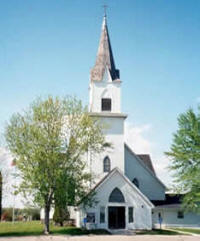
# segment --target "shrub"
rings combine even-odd
[[[4,221],[12,221],[12,218],[13,212],[12,208],[3,208],[3,210],[1,220]]]
[[[22,209],[16,208],[15,211],[15,220],[19,221],[36,220],[40,220],[40,210],[36,208],[30,208]],[[11,208],[4,208],[3,210],[2,217],[2,221],[12,221],[13,211],[13,209]]]
[[[36,208],[25,208],[27,209],[23,209],[23,214],[27,219],[32,220],[40,220],[40,210]]]
[[[70,216],[68,211],[67,208],[63,208],[55,207],[54,215],[53,216],[53,220],[55,223],[56,224],[60,224],[60,226],[63,226],[63,223],[66,221],[68,221]]]

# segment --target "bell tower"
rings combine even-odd
[[[109,36],[107,24],[107,18],[108,17],[104,16],[103,20],[100,40],[95,64],[91,71],[90,78],[90,103],[89,108],[90,112],[105,112],[103,111],[114,113],[120,113],[120,109],[121,85],[119,70],[116,69],[113,55]]]
[[[116,167],[120,168],[123,173],[124,171],[124,121],[127,116],[121,113],[121,86],[120,73],[118,69],[116,69],[109,35],[107,23],[107,17],[105,13],[103,20],[100,39],[97,53],[95,65],[91,70],[90,76],[89,95],[89,109],[90,115],[100,118],[104,122],[107,127],[104,131],[105,132],[106,140],[112,144],[112,148],[102,153],[92,161],[94,162],[92,170],[96,173],[103,174]],[[103,165],[105,159],[107,164],[106,169]],[[110,168],[107,167],[109,166],[108,159],[110,162]]]

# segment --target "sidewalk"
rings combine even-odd
[[[87,236],[63,236],[61,235],[57,236],[53,236],[49,235],[51,236],[38,236],[32,237],[34,236],[28,237],[4,237],[0,238],[0,241],[198,241],[200,240],[199,236],[193,236],[177,235],[173,236],[161,235],[135,235],[131,236],[121,235],[110,235],[112,236],[107,235],[103,235],[97,236],[93,235]]]

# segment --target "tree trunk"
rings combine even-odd
[[[3,184],[3,180],[1,170],[0,172],[0,221],[1,223],[2,209],[2,194]]]
[[[45,205],[45,212],[44,227],[44,232],[45,234],[49,234],[49,219],[50,205]]]

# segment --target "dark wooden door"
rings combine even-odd
[[[113,207],[108,207],[108,227],[111,229],[124,229],[125,227],[125,207],[117,207],[111,206]]]

